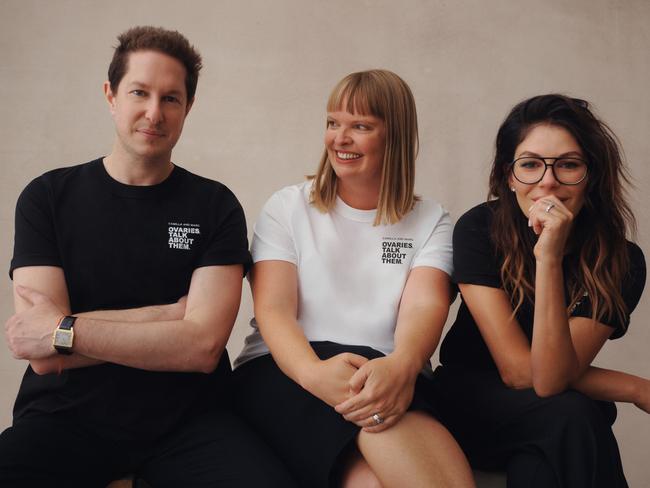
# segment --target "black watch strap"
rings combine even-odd
[[[78,317],[72,316],[65,316],[61,321],[58,328],[61,329],[68,330],[72,329],[73,326],[77,318]]]

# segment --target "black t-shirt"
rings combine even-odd
[[[490,235],[493,210],[497,202],[493,201],[476,206],[461,217],[455,226],[453,238],[453,248],[454,270],[451,280],[457,284],[472,284],[498,288],[503,288],[500,271],[503,260],[498,254]],[[460,365],[485,369],[496,369],[495,363],[467,306],[461,296],[462,301],[455,321],[445,338],[441,347],[440,360],[443,365]],[[637,305],[645,285],[646,273],[645,259],[642,251],[635,243],[627,242],[631,265],[629,275],[622,283],[622,297],[627,306],[628,314],[624,323],[615,318],[600,321],[615,329],[611,338],[618,338],[625,334],[629,321],[629,315]],[[534,304],[526,298],[515,317],[529,341],[532,339]],[[571,312],[571,316],[591,317],[592,309],[588,297],[584,297]],[[566,277],[567,265],[572,259],[565,259],[563,265]],[[526,219],[523,213],[517,218]]]
[[[121,184],[108,175],[99,158],[89,163],[51,171],[32,181],[19,196],[16,212],[14,256],[11,263],[10,276],[16,268],[28,266],[57,266],[63,269],[69,293],[72,313],[100,310],[122,309],[175,302],[188,292],[193,270],[201,266],[239,264],[250,265],[244,213],[235,196],[222,184],[193,174],[177,166],[164,182],[150,186],[133,186]],[[61,374],[37,375],[28,366],[14,408],[14,420],[33,415],[60,413],[88,423],[115,438],[155,438],[168,432],[182,418],[214,405],[228,380],[230,366],[225,353],[219,366],[213,374],[153,372],[108,363],[96,366],[65,371]]]

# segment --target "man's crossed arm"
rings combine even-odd
[[[241,298],[242,265],[198,267],[193,273],[187,299],[174,304],[123,310],[104,310],[78,314],[74,328],[75,336],[72,356],[59,355],[52,346],[53,333],[61,317],[70,314],[69,298],[63,270],[57,267],[41,266],[19,268],[14,271],[14,297],[16,313],[4,324],[7,343],[14,357],[28,360],[36,373],[41,374],[110,362],[141,369],[160,371],[188,371],[211,372],[217,365],[234,324]]]

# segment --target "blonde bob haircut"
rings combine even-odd
[[[415,162],[419,146],[416,109],[412,92],[406,83],[396,74],[387,70],[370,70],[350,74],[341,80],[334,88],[327,102],[327,112],[344,110],[350,113],[374,116],[384,121],[386,138],[385,149],[381,171],[380,193],[374,225],[398,223],[411,209],[419,198],[414,194]],[[316,208],[325,213],[332,209],[336,201],[337,189],[337,177],[328,158],[327,148],[325,148],[315,175],[309,176],[313,181],[310,201]]]

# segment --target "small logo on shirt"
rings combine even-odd
[[[168,234],[169,232],[168,244],[170,249],[191,250],[196,239],[201,233],[199,224],[168,222]]]
[[[413,248],[413,239],[400,237],[383,237],[382,239],[381,260],[383,264],[403,264]]]

